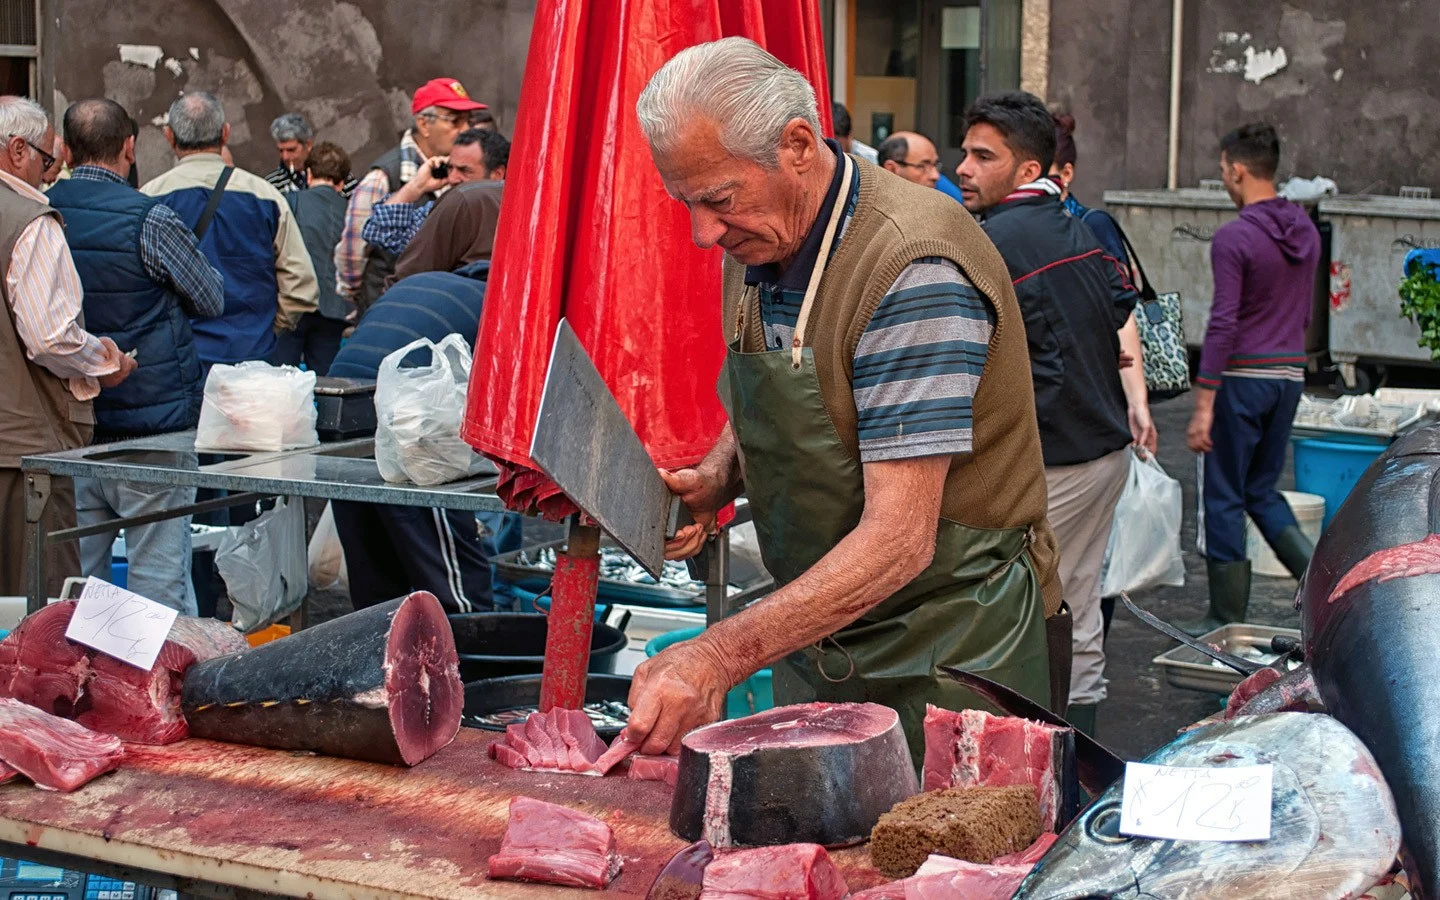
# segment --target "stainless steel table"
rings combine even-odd
[[[46,602],[45,546],[117,529],[201,512],[249,504],[274,496],[313,498],[478,511],[504,511],[504,503],[495,495],[496,469],[487,461],[479,461],[472,478],[430,487],[384,482],[373,458],[373,438],[321,444],[297,450],[264,453],[196,450],[193,430],[21,458],[21,468],[26,474],[27,613],[39,610]],[[185,486],[232,492],[225,496],[161,512],[46,533],[42,522],[51,497],[51,478],[58,476]]]

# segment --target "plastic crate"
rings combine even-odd
[[[1343,503],[1370,465],[1387,449],[1388,445],[1313,439],[1302,439],[1294,442],[1294,470],[1296,491],[1322,496],[1325,501],[1324,526],[1328,526]]]
[[[726,715],[731,720],[773,708],[774,702],[771,670],[767,668],[759,671],[735,687],[727,694]],[[652,657],[673,644],[696,637],[705,629],[701,628],[688,628],[669,632],[654,638],[647,643],[645,649],[647,657]]]

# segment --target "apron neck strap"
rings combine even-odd
[[[836,163],[843,167],[840,190],[828,221],[798,316],[792,342],[792,369],[799,370],[802,364],[802,350],[810,312],[818,292],[818,288],[829,259],[830,251],[848,200],[854,164],[846,154],[840,153]]]

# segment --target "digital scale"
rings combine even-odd
[[[157,900],[155,889],[133,882],[14,859],[0,858],[0,900]]]

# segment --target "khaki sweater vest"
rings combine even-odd
[[[953,456],[945,486],[940,515],[959,524],[982,529],[1033,528],[1031,553],[1042,587],[1047,616],[1057,613],[1061,602],[1057,544],[1046,519],[1046,487],[1025,332],[1018,304],[1003,259],[980,227],[959,203],[939,192],[915,185],[861,160],[858,205],[821,280],[805,342],[813,352],[823,400],[838,434],[854,458],[859,459],[858,416],[853,397],[853,363],[857,345],[875,310],[903,269],[918,258],[933,256],[952,260],[992,305],[996,318],[985,367],[973,403],[973,453]],[[740,304],[750,297],[741,349],[754,353],[764,349],[763,327],[754,293],[744,290],[744,267],[727,258],[725,262],[723,323],[727,340],[736,334]]]

